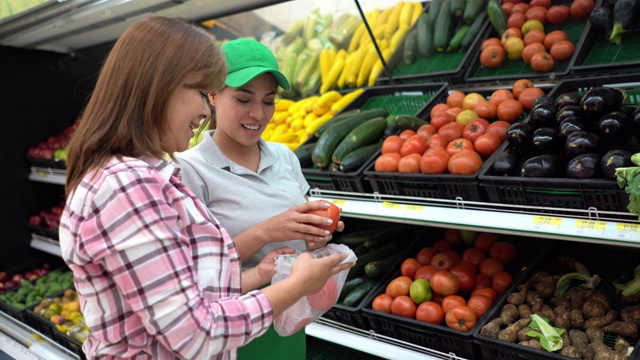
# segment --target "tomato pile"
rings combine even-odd
[[[524,110],[531,110],[534,101],[545,92],[526,79],[519,79],[512,84],[512,89],[498,89],[492,92],[488,99],[479,93],[473,92],[465,94],[461,91],[455,90],[448,95],[445,102],[437,104],[430,110],[430,123],[422,126],[416,131],[410,129],[404,130],[398,135],[389,136],[382,142],[381,153],[374,165],[375,171],[409,173],[471,175],[475,173],[481,168],[483,161],[493,154],[506,138],[506,133],[511,124],[523,116]]]
[[[401,275],[391,280],[383,293],[376,296],[372,304],[372,309],[383,312],[438,325],[446,324],[449,328],[466,332],[470,330],[485,313],[498,296],[508,288],[512,281],[512,275],[504,269],[516,261],[518,253],[515,246],[498,238],[495,234],[449,229],[444,232],[443,239],[435,241],[430,245],[419,250],[415,255],[404,260],[400,269]]]

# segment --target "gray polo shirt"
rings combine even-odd
[[[261,155],[257,173],[245,168],[226,158],[211,137],[214,130],[206,132],[203,140],[196,146],[184,152],[176,154],[177,166],[181,168],[182,180],[209,209],[232,237],[252,226],[306,201],[304,197],[310,188],[301,171],[299,161],[293,152],[285,145],[276,143],[268,143],[261,139],[259,143]],[[267,244],[253,257],[243,264],[243,268],[254,267],[270,250],[284,246],[288,246],[302,252],[307,247],[302,239],[284,242]]]

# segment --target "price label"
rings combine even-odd
[[[533,221],[533,228],[537,230],[546,229],[558,229],[562,223],[562,219],[561,218],[545,216],[534,216]]]
[[[419,212],[424,210],[424,206],[414,205],[405,205],[404,208],[404,210],[411,211]]]
[[[634,224],[630,224],[618,223],[616,226],[616,236],[621,239],[640,239],[640,225]]]
[[[401,210],[402,208],[403,207],[399,204],[397,204],[389,202],[383,202],[382,206],[384,209],[397,210]]]
[[[337,206],[344,206],[346,203],[346,201],[344,200],[334,200],[331,202]]]
[[[588,220],[576,220],[575,225],[576,233],[579,234],[589,236],[599,235],[599,236],[603,235],[605,228],[606,230],[607,222]]]

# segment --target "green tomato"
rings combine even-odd
[[[410,297],[417,306],[423,302],[431,300],[432,296],[432,292],[430,284],[426,279],[421,278],[414,280],[410,286]]]
[[[461,236],[462,240],[465,244],[469,246],[473,246],[476,238],[479,234],[475,231],[467,230],[461,230]]]

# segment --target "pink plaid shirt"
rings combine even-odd
[[[88,174],[68,199],[60,224],[60,240],[63,257],[73,272],[86,323],[92,332],[82,347],[88,358],[113,359],[127,358],[146,359],[232,359],[236,357],[235,349],[265,332],[272,323],[272,308],[263,292],[256,290],[241,296],[241,269],[236,247],[227,233],[203,204],[180,182],[177,170],[162,160],[148,158],[142,159],[126,158],[120,161],[114,157],[102,169]]]

